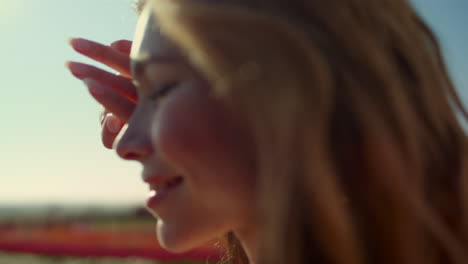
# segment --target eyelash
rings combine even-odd
[[[162,98],[168,94],[168,92],[178,85],[178,83],[176,82],[171,82],[173,83],[168,83],[161,85],[157,91],[151,95],[150,96],[149,98],[153,100],[157,100]]]

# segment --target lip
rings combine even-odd
[[[149,210],[153,210],[157,208],[168,196],[182,184],[184,179],[181,175],[168,176],[154,175],[151,176],[143,175],[143,180],[149,184],[150,193],[146,202],[146,206]]]
[[[150,185],[150,187],[160,185],[173,179],[179,177],[179,175],[171,175],[153,174],[143,174],[142,177],[143,181]]]

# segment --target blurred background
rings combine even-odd
[[[2,98],[0,105],[1,120],[0,145],[0,263],[128,263],[155,263],[155,259],[163,260],[199,259],[215,253],[204,248],[181,257],[152,250],[159,247],[155,241],[153,222],[142,207],[147,191],[140,179],[140,168],[137,164],[120,160],[115,153],[102,147],[100,141],[99,106],[88,94],[85,86],[67,71],[63,63],[68,60],[82,61],[100,66],[74,52],[67,43],[69,37],[83,37],[107,44],[120,39],[131,39],[137,18],[130,0],[2,0],[0,7],[0,70]],[[468,0],[412,0],[414,5],[433,28],[440,39],[448,67],[464,102],[468,104],[468,18],[465,14],[468,9]]]

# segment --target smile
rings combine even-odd
[[[185,179],[181,176],[177,176],[175,177],[163,180],[153,181],[146,181],[149,183],[150,189],[149,197],[148,197],[146,205],[148,209],[152,211],[158,207],[166,198],[169,195],[176,189],[182,185]]]
[[[155,193],[163,191],[170,188],[174,187],[179,184],[183,181],[183,178],[181,176],[177,176],[177,177],[171,179],[167,181],[160,183],[150,184],[150,190],[154,191]]]

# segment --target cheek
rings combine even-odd
[[[216,104],[208,98],[187,89],[180,91],[176,91],[162,103],[153,124],[153,142],[158,151],[176,165],[188,165],[199,159],[200,151],[206,156],[216,150],[216,145],[220,143],[220,137],[226,131],[222,126],[223,121],[217,114],[218,108]]]
[[[252,162],[248,155],[250,146],[246,141],[239,127],[234,125],[232,118],[228,116],[227,112],[220,103],[198,89],[182,89],[168,98],[161,106],[153,126],[153,144],[162,157],[173,166],[192,175],[202,175],[205,186],[212,184],[224,184],[234,187],[245,188],[245,184],[252,185]]]

